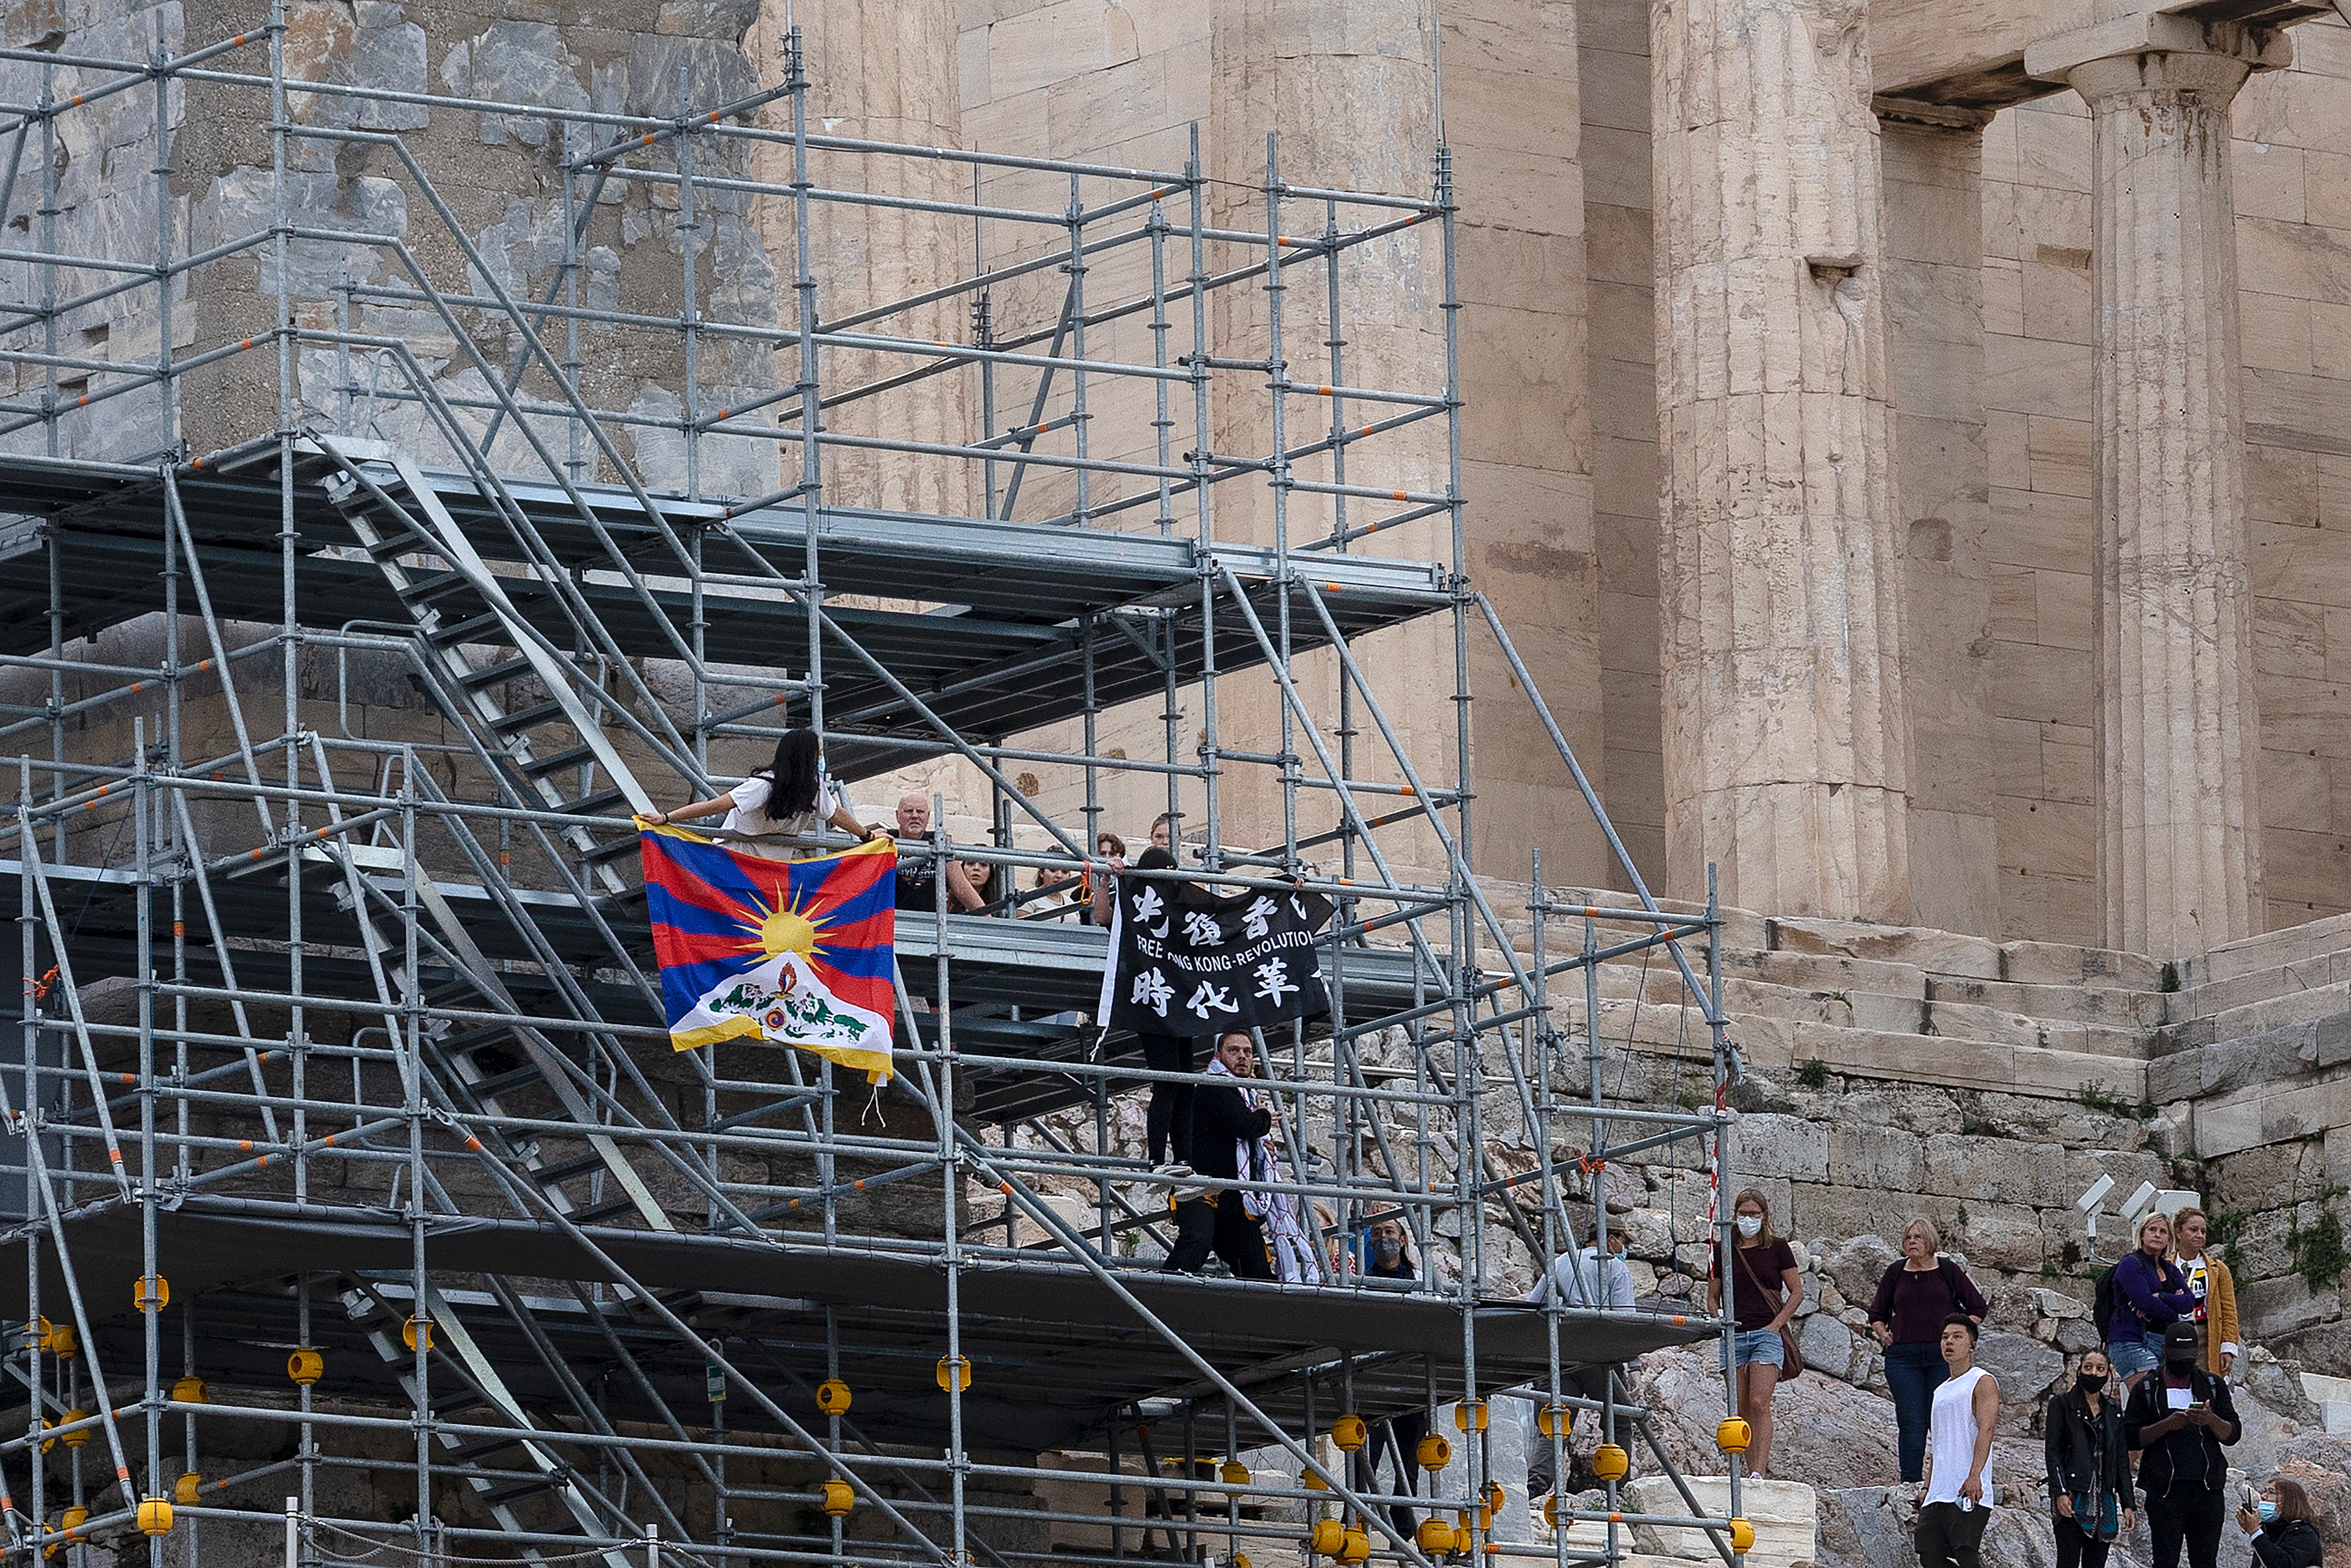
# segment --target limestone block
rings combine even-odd
[[[1972,1205],[1980,1202],[2035,1205],[2056,1196],[2064,1179],[2063,1151],[2053,1145],[2021,1145],[2005,1139],[1937,1134],[1925,1140],[1926,1191],[1955,1197]]]
[[[2149,1097],[2163,1101],[2228,1092],[2255,1084],[2273,1083],[2317,1065],[2321,1024],[2307,1022],[2286,1025],[2172,1055],[2148,1064]],[[2329,1040],[2351,1037],[2351,1014],[2338,1014],[2329,1020]]]
[[[1830,1123],[1828,1179],[1840,1185],[1900,1191],[1917,1190],[1923,1179],[1923,1146],[1918,1136],[1897,1128],[1864,1123],[1855,1125],[1841,1117]]]
[[[2195,1147],[2207,1157],[2235,1153],[2262,1145],[2309,1137],[2351,1122],[2351,1080],[2337,1080],[2285,1090],[2250,1089],[2209,1103],[2198,1103],[2194,1113]]]
[[[2033,1208],[2022,1205],[1968,1202],[1962,1239],[1970,1254],[1980,1263],[2011,1273],[2038,1270],[2044,1258],[2044,1244],[2039,1215]]]
[[[2299,1274],[2288,1274],[2271,1279],[2249,1281],[2238,1289],[2240,1312],[2246,1338],[2273,1339],[2340,1315],[2342,1296],[2336,1289],[2314,1293]]]
[[[1743,1176],[1773,1176],[1820,1182],[1828,1177],[1829,1137],[1827,1128],[1799,1116],[1767,1114],[1742,1115],[1734,1125],[1731,1145],[1733,1167]]]
[[[1852,922],[1790,917],[1771,920],[1772,946],[1803,952],[1832,953],[1859,958],[1911,965],[1928,974],[1991,980],[2001,979],[2000,945],[1987,938],[1926,928],[1874,925]]]
[[[1792,1564],[1813,1562],[1815,1549],[1816,1498],[1813,1487],[1792,1481],[1744,1479],[1741,1484],[1741,1511],[1756,1529],[1756,1542],[1744,1558],[1750,1568],[1792,1568]],[[1673,1557],[1695,1558],[1712,1553],[1706,1533],[1694,1528],[1635,1525],[1635,1541],[1642,1550]],[[1668,1477],[1638,1477],[1624,1487],[1628,1511],[1664,1515],[1687,1515],[1687,1508]],[[1692,1494],[1709,1514],[1727,1513],[1729,1502],[1729,1477],[1695,1475],[1685,1478]]]

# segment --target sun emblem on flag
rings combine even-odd
[[[773,889],[770,901],[757,901],[747,906],[737,924],[749,935],[742,946],[745,952],[756,952],[769,957],[788,953],[805,960],[812,960],[825,945],[824,933],[833,922],[824,919],[812,919],[805,911],[808,904],[789,904],[786,887],[780,884]]]

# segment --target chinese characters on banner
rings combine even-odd
[[[1318,894],[1249,891],[1221,899],[1190,884],[1129,877],[1119,883],[1108,966],[1096,1017],[1111,1029],[1174,1036],[1196,1036],[1253,1029],[1327,1012],[1328,998],[1314,947],[1315,935],[1330,919],[1333,905]]]

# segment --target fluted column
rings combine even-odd
[[[1865,5],[1806,0],[1670,0],[1652,10],[1657,254],[1657,353],[1664,521],[1661,562],[1668,876],[1680,894],[1702,894],[1706,863],[1719,862],[1726,903],[1782,913],[1906,921],[1911,914],[1907,816],[1910,746],[1902,664],[1902,559],[1896,534],[1876,121],[1872,115]]]
[[[2093,255],[2095,323],[2094,420],[2095,573],[2101,883],[2106,946],[2168,957],[2191,956],[2262,928],[2252,601],[2248,569],[2229,107],[2267,38],[2191,27],[2065,66],[2064,76],[2091,107],[2094,126]]]

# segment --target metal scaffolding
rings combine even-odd
[[[1225,1558],[1292,1546],[1348,1563],[1478,1554],[1614,1563],[1640,1523],[1704,1528],[1728,1559],[1737,1511],[1654,1516],[1568,1506],[1516,1540],[1491,1508],[1488,1411],[1533,1402],[1563,1478],[1568,1410],[1647,1439],[1644,1413],[1573,1375],[1729,1330],[1691,1309],[1531,1309],[1488,1295],[1489,1226],[1512,1226],[1540,1269],[1606,1208],[1612,1166],[1680,1143],[1721,1191],[1729,1082],[1714,913],[1651,899],[1497,615],[1465,575],[1450,163],[1414,197],[1290,186],[1269,140],[1259,229],[1217,222],[1200,158],[1167,172],[887,144],[812,132],[797,34],[775,86],[659,118],[295,78],[282,3],[256,26],[167,57],[0,48],[29,99],[5,103],[0,319],[0,648],[17,798],[0,841],[19,929],[21,1051],[0,1071],[20,1268],[0,1281],[21,1434],[0,1441],[6,1550],[53,1556],[147,1530],[150,1563],[269,1556],[308,1562],[936,1563]],[[1306,1200],[1341,1247],[1383,1217],[1411,1229],[1422,1278],[1280,1287],[1160,1275],[1172,1179],[1116,1145],[1117,1096],[1177,1081],[1090,1020],[1105,942],[1050,896],[1099,873],[1105,789],[1137,778],[1184,820],[1192,883],[1325,893],[1331,1017],[1263,1041],[1289,1146],[1329,1150],[1270,1187]],[[716,787],[789,716],[821,731],[831,772],[852,784],[944,757],[987,784],[991,831],[901,843],[907,861],[999,867],[984,914],[899,914],[897,1077],[880,1094],[795,1051],[742,1042],[671,1052],[652,956],[632,815]],[[1472,873],[1469,647],[1491,640],[1632,889],[1612,904],[1545,892],[1539,854],[1518,909]],[[559,256],[534,293],[468,234],[447,168],[373,104],[538,124],[559,152]],[[831,319],[812,235],[820,212],[882,207],[1019,236],[936,289]],[[77,116],[122,112],[153,109],[152,253],[79,255],[60,242],[59,146]],[[1644,1110],[1611,1093],[1603,967],[1654,958],[1708,1026],[1683,1104]],[[193,101],[267,133],[266,221],[198,248],[175,213],[172,142]],[[1348,385],[1356,257],[1374,253],[1442,281],[1421,388]],[[698,217],[765,208],[796,238],[783,320],[724,308]],[[1452,653],[1450,743],[1413,745],[1356,651],[1366,637],[1440,626]],[[634,187],[682,234],[665,313],[595,299],[595,238]],[[956,476],[978,516],[881,510],[827,499],[829,466],[858,454]],[[348,154],[397,185],[423,234],[328,221],[301,200],[298,173]],[[1362,1427],[1453,1407],[1461,1452],[1400,1493],[1366,1460]],[[828,161],[959,169],[969,202],[822,183]],[[637,357],[674,377],[678,414],[601,405],[594,366]],[[973,419],[959,441],[893,434],[892,408],[938,392]],[[1158,754],[1102,740],[1107,715],[1161,703]],[[1484,1123],[1501,1105],[1531,1137],[1532,1170],[1497,1166]],[[1008,323],[1004,289],[1059,277],[1050,319]],[[1218,728],[1219,687],[1269,692],[1270,723]],[[1062,810],[1007,771],[1031,765],[1077,780]],[[904,329],[939,305],[969,313],[961,342]],[[1374,534],[1428,541],[1432,560],[1370,551]],[[716,479],[774,467],[769,490],[734,496]],[[246,307],[196,316],[209,277]],[[240,438],[192,451],[198,420]]]

